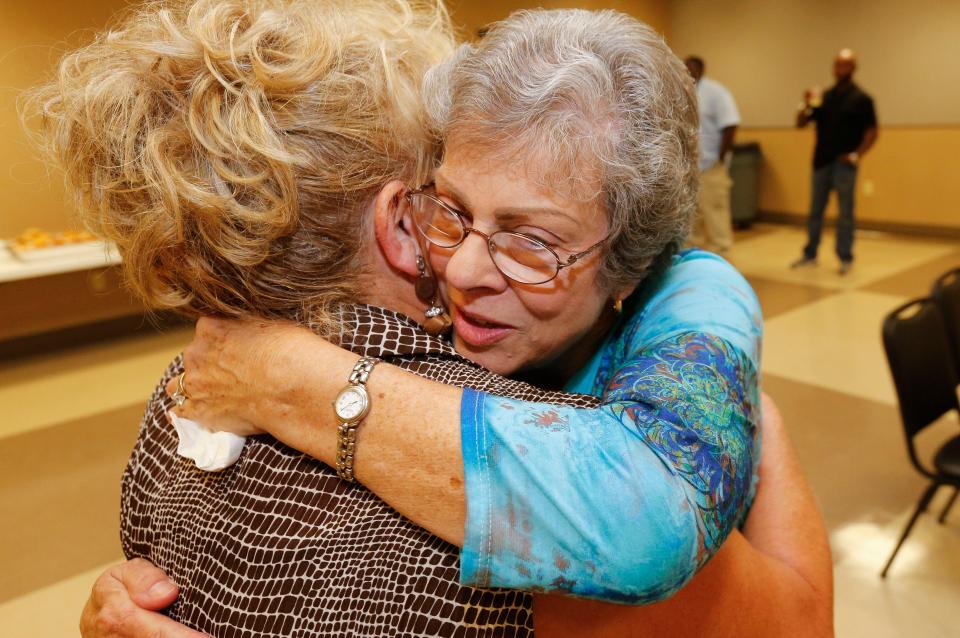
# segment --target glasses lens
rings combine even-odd
[[[555,255],[545,246],[529,238],[514,233],[501,231],[493,234],[489,239],[490,252],[494,262],[503,274],[520,283],[537,284],[546,282],[554,278],[558,271],[558,263]]]
[[[430,242],[442,247],[453,247],[459,244],[464,236],[464,229],[459,217],[454,213],[429,196],[419,193],[411,193],[409,199],[413,208],[413,214],[415,222],[421,234]]]

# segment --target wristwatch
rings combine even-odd
[[[334,412],[339,423],[337,437],[336,472],[341,479],[354,482],[353,468],[356,442],[356,432],[360,423],[370,411],[370,399],[365,385],[372,369],[380,360],[372,357],[361,357],[355,365],[348,379],[348,384],[338,394],[333,403]]]

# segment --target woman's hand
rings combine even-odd
[[[303,377],[298,371],[310,347],[316,347],[318,343],[334,348],[308,331],[291,323],[276,321],[249,321],[202,318],[197,322],[194,340],[183,352],[184,367],[183,388],[187,400],[174,410],[177,415],[197,422],[214,431],[228,431],[243,437],[267,432],[276,435],[270,428],[290,419],[299,404]],[[179,380],[175,378],[167,386],[167,393],[174,397]]]
[[[83,638],[117,638],[151,636],[170,638],[210,638],[206,634],[202,634],[164,616],[161,610],[172,604],[179,594],[179,589],[161,570],[145,560],[137,558],[111,567],[100,576],[94,584],[80,620],[80,632]]]

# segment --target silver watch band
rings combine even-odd
[[[354,462],[356,446],[356,432],[362,419],[355,421],[344,421],[337,413],[337,417],[340,422],[337,429],[337,438],[336,471],[339,478],[350,482],[354,482]],[[348,388],[355,386],[365,387],[371,372],[380,359],[370,357],[361,357],[354,366],[348,379]]]
[[[355,365],[347,381],[351,384],[365,385],[372,370],[380,360],[372,357],[361,357]]]

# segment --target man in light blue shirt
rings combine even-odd
[[[698,214],[690,237],[690,242],[712,252],[723,253],[731,247],[733,239],[730,199],[731,182],[727,169],[727,162],[732,149],[735,132],[740,120],[736,104],[730,92],[722,85],[704,75],[705,63],[700,57],[690,56],[685,61],[689,71],[696,81],[700,115],[700,154],[701,185]]]

